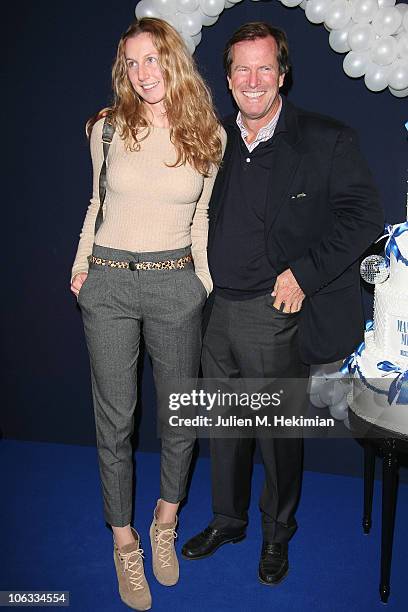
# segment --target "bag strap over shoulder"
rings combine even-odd
[[[103,206],[106,194],[106,162],[109,149],[113,136],[115,132],[115,128],[110,121],[110,116],[108,115],[105,117],[102,134],[103,154],[104,157],[99,177],[99,193],[100,205],[95,223],[95,235],[103,221]]]

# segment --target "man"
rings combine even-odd
[[[228,84],[239,110],[238,115],[225,122],[228,139],[223,165],[217,177],[210,204],[209,261],[215,289],[205,308],[210,315],[204,339],[202,362],[204,378],[245,378],[304,377],[308,375],[308,364],[333,362],[349,354],[362,339],[363,322],[358,267],[358,259],[383,228],[383,216],[369,171],[359,152],[354,132],[335,120],[300,110],[280,96],[279,90],[289,69],[288,48],[285,34],[263,22],[244,24],[232,37],[225,48],[224,61]],[[265,585],[277,584],[288,572],[288,542],[296,530],[295,512],[299,496],[302,472],[302,439],[265,437],[258,440],[265,470],[265,483],[260,502],[262,518],[263,543],[259,567],[259,579]],[[244,539],[248,519],[253,440],[247,438],[211,439],[213,508],[214,518],[208,527],[185,544],[181,553],[188,559],[197,559],[211,555],[220,545]]]

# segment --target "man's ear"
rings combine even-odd
[[[227,75],[227,80],[229,89],[232,90],[232,84],[230,76]]]
[[[285,78],[286,75],[284,73],[279,75],[279,88],[281,88],[283,86]]]

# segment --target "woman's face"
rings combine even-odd
[[[125,56],[128,74],[130,80],[133,87],[137,93],[144,102],[152,111],[155,114],[164,112],[164,107],[163,102],[165,95],[165,84],[159,62],[159,56],[149,33],[141,33],[134,37],[128,39],[125,44]]]

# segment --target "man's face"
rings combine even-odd
[[[276,112],[279,106],[279,88],[283,85],[284,75],[279,73],[277,54],[277,45],[275,39],[271,36],[250,41],[244,41],[234,44],[231,50],[232,56],[231,73],[227,78],[229,87],[244,119],[255,121],[261,120],[260,127],[267,124]]]

